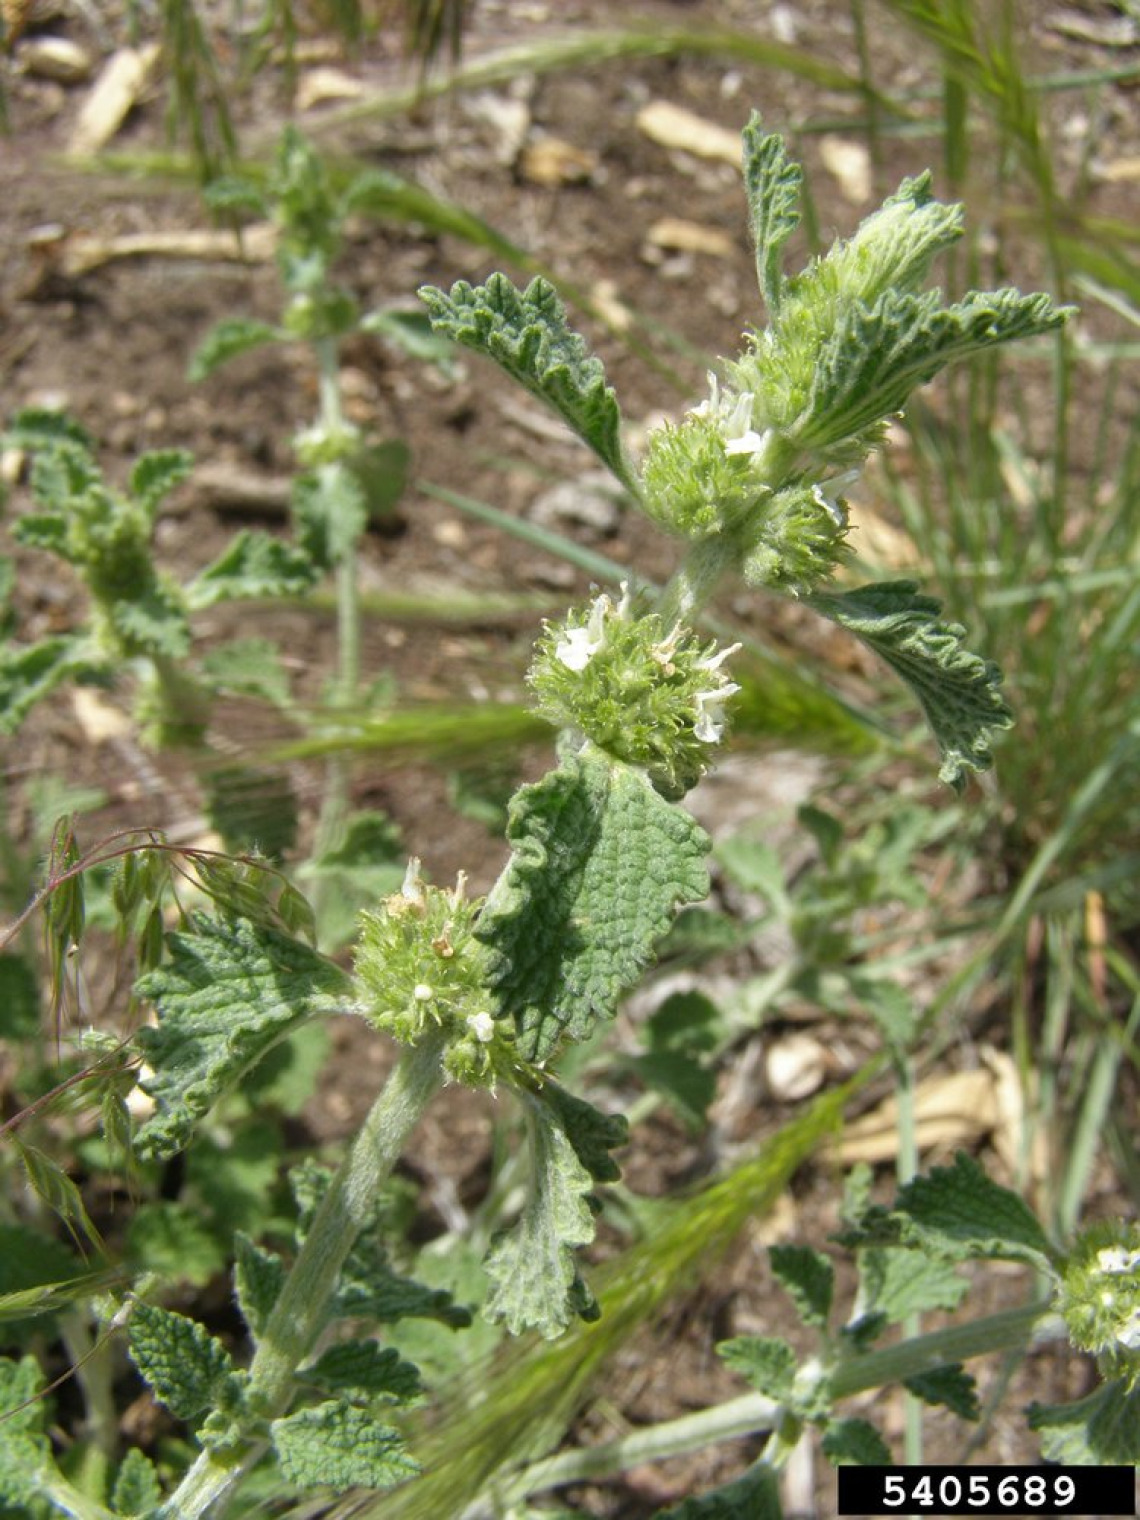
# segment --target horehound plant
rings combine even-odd
[[[962,210],[933,200],[927,175],[909,181],[849,238],[792,279],[783,272],[782,249],[797,225],[800,170],[755,118],[744,133],[745,181],[769,328],[752,335],[697,408],[651,435],[640,467],[625,454],[616,397],[545,281],[518,292],[505,277],[422,292],[437,330],[490,357],[561,415],[607,465],[640,508],[686,544],[682,563],[656,605],[624,586],[600,593],[542,631],[529,678],[538,708],[562,730],[556,767],[514,796],[508,824],[509,860],[485,900],[427,882],[413,859],[401,889],[363,915],[351,974],[325,959],[258,906],[257,873],[246,868],[226,910],[184,915],[162,961],[137,983],[158,1019],[134,1037],[154,1111],[134,1136],[139,1157],[169,1158],[190,1143],[196,1123],[278,1041],[307,1021],[350,1008],[402,1047],[398,1062],[335,1174],[307,1165],[293,1179],[299,1218],[293,1257],[238,1239],[234,1291],[255,1351],[246,1368],[202,1324],[159,1304],[153,1280],[103,1306],[108,1329],[125,1328],[132,1360],[159,1400],[197,1432],[198,1455],[164,1499],[158,1470],[140,1451],[123,1459],[107,1508],[58,1471],[45,1430],[34,1361],[3,1363],[0,1404],[11,1412],[0,1467],[0,1495],[19,1506],[45,1500],[79,1517],[155,1514],[175,1520],[221,1511],[245,1476],[267,1459],[293,1489],[394,1488],[417,1474],[398,1412],[423,1394],[418,1369],[361,1329],[419,1313],[459,1326],[467,1316],[447,1298],[396,1274],[385,1257],[382,1188],[428,1103],[449,1086],[480,1087],[524,1115],[531,1176],[519,1215],[488,1249],[485,1313],[511,1330],[553,1338],[599,1312],[576,1255],[593,1240],[597,1185],[616,1179],[626,1120],[603,1114],[555,1080],[560,1055],[612,1017],[679,909],[706,896],[708,837],[680,803],[721,752],[737,689],[727,649],[699,632],[698,617],[729,575],[796,597],[867,642],[912,686],[935,732],[950,785],[989,764],[992,733],[1011,724],[995,668],[963,647],[961,629],[939,622],[938,605],[905,581],[841,591],[830,584],[846,553],[845,491],[911,392],[955,359],[1054,328],[1066,318],[1043,294],[975,293],[954,304],[924,285],[934,258],[961,234]],[[831,1270],[820,1252],[792,1247],[773,1263],[807,1321],[826,1336],[822,1354],[797,1374],[782,1342],[733,1343],[724,1353],[771,1403],[775,1435],[743,1501],[771,1505],[771,1476],[807,1424],[823,1424],[836,1459],[874,1459],[880,1450],[857,1423],[831,1419],[834,1399],[880,1381],[933,1372],[929,1346],[900,1356],[867,1351],[872,1336],[930,1279],[925,1302],[952,1302],[945,1278],[964,1257],[1011,1256],[1035,1268],[1049,1292],[1017,1321],[1017,1335],[1054,1309],[1065,1315],[1075,1344],[1098,1355],[1106,1378],[1095,1409],[1045,1410],[1040,1423],[1093,1453],[1119,1449],[1124,1417],[1138,1398],[1136,1236],[1121,1228],[1059,1251],[1022,1202],[961,1157],[957,1167],[911,1184],[892,1211],[858,1209],[849,1243],[879,1264],[846,1332],[830,1335]],[[168,881],[149,848],[122,868],[122,913],[149,922]],[[926,1396],[964,1405],[963,1374],[954,1368],[925,1382]],[[960,1357],[1001,1344],[992,1324],[954,1343]],[[1097,1421],[1116,1432],[1114,1448],[1097,1439]],[[953,1363],[947,1341],[933,1369]]]

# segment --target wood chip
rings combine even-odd
[[[1132,17],[1124,16],[1109,18],[1100,18],[1089,16],[1080,11],[1067,9],[1053,12],[1047,19],[1046,24],[1049,30],[1072,40],[1110,48],[1123,48],[1136,46],[1140,41],[1140,27]]]
[[[95,66],[92,56],[85,48],[67,38],[45,36],[29,38],[18,47],[16,54],[17,66],[26,74],[68,85],[84,83],[91,77]]]
[[[647,233],[648,242],[654,246],[667,250],[699,253],[721,258],[732,258],[736,248],[735,239],[723,230],[676,217],[665,217],[654,223]]]
[[[367,93],[367,88],[363,82],[340,69],[328,65],[307,70],[299,79],[296,91],[296,105],[298,110],[305,112],[328,102],[359,99]]]
[[[1008,1099],[1001,1093],[996,1073],[987,1065],[975,1070],[931,1077],[919,1083],[915,1091],[916,1136],[919,1151],[925,1152],[935,1148],[950,1150],[988,1138],[1007,1121]],[[891,1095],[869,1113],[847,1125],[841,1138],[828,1151],[846,1167],[860,1161],[872,1164],[893,1160],[898,1154],[898,1102]]]
[[[56,267],[62,274],[73,278],[116,260],[145,257],[251,263],[264,263],[272,258],[276,245],[276,229],[267,223],[245,228],[240,237],[232,231],[219,229],[156,231],[127,234],[106,238],[89,235],[75,235],[64,240],[58,251]]]
[[[519,168],[523,178],[531,183],[548,188],[557,188],[561,186],[588,183],[597,169],[599,161],[596,154],[556,137],[541,137],[527,144],[520,155]]]
[[[826,134],[819,141],[820,156],[824,166],[835,179],[844,198],[854,205],[863,206],[871,200],[873,192],[872,166],[869,151],[863,143]]]
[[[639,111],[636,120],[637,127],[648,138],[661,146],[740,167],[742,160],[741,136],[665,100],[657,100],[649,103]]]
[[[95,690],[87,687],[76,687],[71,694],[72,706],[78,723],[87,741],[96,746],[113,739],[125,740],[131,734],[133,727],[130,717],[114,706]]]
[[[73,130],[67,149],[71,156],[87,157],[98,153],[115,135],[146,88],[160,53],[159,44],[150,44],[141,48],[124,48],[115,53],[106,63],[92,87]]]
[[[1140,155],[1129,155],[1103,163],[1095,163],[1093,167],[1094,176],[1099,181],[1105,183],[1132,183],[1140,181]]]

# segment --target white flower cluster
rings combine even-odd
[[[1130,1279],[1125,1283],[1109,1282],[1101,1289],[1101,1302],[1107,1310],[1116,1307],[1121,1287],[1125,1288],[1128,1301],[1125,1306],[1127,1311],[1117,1326],[1115,1336],[1117,1342],[1129,1351],[1140,1351],[1140,1303],[1135,1303],[1140,1284],[1140,1249],[1129,1250],[1120,1246],[1102,1248],[1097,1254],[1096,1263],[1101,1273],[1108,1279]]]
[[[722,393],[716,376],[711,370],[708,374],[710,396],[691,411],[694,416],[708,416],[716,422],[725,441],[725,453],[730,456],[743,455],[757,456],[765,450],[772,437],[770,428],[758,433],[752,426],[755,398],[752,392]]]

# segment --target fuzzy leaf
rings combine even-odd
[[[864,432],[903,408],[913,390],[928,382],[948,364],[1000,344],[1050,332],[1063,324],[1070,311],[1055,307],[1047,294],[1024,295],[1015,289],[970,293],[963,301],[945,308],[940,290],[918,294],[890,289],[869,307],[857,302],[847,305],[814,360],[814,376],[804,411],[792,430],[800,447],[820,450]]]
[[[292,504],[301,544],[317,565],[327,568],[341,560],[348,548],[355,544],[367,526],[369,506],[362,483],[346,461],[339,460],[296,476],[293,487]]]
[[[1117,1464],[1140,1465],[1140,1381],[1129,1389],[1125,1379],[1119,1378],[1105,1383],[1081,1400],[1061,1405],[1031,1404],[1027,1412],[1028,1426],[1040,1433],[1042,1453],[1046,1460],[1067,1465]]]
[[[947,1364],[905,1380],[904,1387],[927,1404],[944,1406],[964,1420],[977,1421],[980,1417],[975,1379],[959,1364]]]
[[[383,1324],[390,1324],[406,1318],[435,1320],[452,1329],[465,1328],[471,1321],[470,1311],[454,1302],[452,1295],[445,1290],[432,1288],[397,1273],[383,1261],[365,1262],[358,1242],[345,1270],[337,1300],[338,1313],[344,1317],[367,1319]]]
[[[146,453],[139,458],[131,472],[130,481],[130,492],[152,515],[168,493],[190,475],[194,464],[193,456],[184,450],[163,450]]]
[[[259,1246],[241,1231],[235,1235],[234,1290],[239,1308],[253,1337],[257,1339],[262,1333],[283,1286],[286,1274],[284,1263],[276,1254]]]
[[[1050,1245],[1034,1213],[1020,1197],[990,1180],[979,1165],[964,1152],[958,1152],[953,1167],[936,1168],[910,1182],[900,1191],[895,1209],[904,1216],[918,1239],[932,1249],[958,1258],[975,1256],[1021,1260],[1041,1269],[1050,1270]]]
[[[379,1346],[375,1341],[357,1340],[335,1345],[326,1350],[315,1363],[301,1374],[305,1381],[314,1383],[330,1394],[342,1393],[354,1398],[370,1399],[380,1397],[399,1404],[410,1403],[422,1394],[423,1389],[418,1368],[402,1358],[394,1348]]]
[[[792,1396],[797,1368],[797,1355],[789,1343],[778,1337],[743,1336],[721,1343],[716,1346],[717,1353],[730,1368],[748,1381],[756,1391],[779,1402],[786,1402]]]
[[[202,572],[186,588],[187,601],[195,611],[227,600],[300,596],[313,585],[317,577],[316,567],[304,551],[266,534],[247,531],[238,533],[220,558]]]
[[[150,1458],[138,1448],[131,1448],[125,1455],[118,1470],[112,1495],[112,1507],[118,1515],[126,1517],[146,1516],[158,1507],[161,1500],[161,1490],[156,1470]]]
[[[279,342],[286,336],[273,326],[253,319],[234,318],[221,321],[209,332],[194,354],[189,366],[187,378],[192,382],[199,382],[235,357],[267,344]]]
[[[636,490],[620,439],[621,416],[613,389],[606,384],[602,363],[589,353],[584,340],[569,328],[563,306],[550,282],[537,276],[521,293],[503,274],[493,274],[485,286],[473,287],[465,281],[456,282],[449,293],[427,285],[418,292],[428,308],[434,329],[493,360],[531,392],[555,410],[632,493]]]
[[[593,1241],[595,1230],[592,1196],[596,1176],[612,1177],[616,1169],[604,1149],[625,1139],[625,1122],[606,1119],[567,1094],[552,1102],[547,1088],[536,1094],[519,1094],[525,1106],[531,1155],[532,1181],[526,1205],[518,1222],[495,1240],[483,1265],[493,1285],[484,1310],[491,1321],[503,1321],[514,1335],[533,1328],[549,1340],[562,1333],[577,1315],[589,1320],[597,1317],[596,1303],[578,1272],[573,1251]]]
[[[1013,716],[1000,691],[1001,674],[997,666],[963,647],[963,629],[958,625],[939,621],[940,602],[920,593],[913,582],[901,581],[868,586],[839,595],[817,594],[808,599],[815,610],[849,630],[876,652],[911,686],[936,737],[942,756],[940,778],[959,792],[964,786],[967,771],[990,768],[992,734],[1012,727]]]
[[[22,1506],[36,1497],[38,1476],[51,1465],[49,1441],[44,1431],[45,1406],[40,1394],[43,1384],[43,1378],[36,1360],[29,1356],[20,1361],[0,1358],[0,1506]]]
[[[770,1248],[769,1259],[775,1275],[792,1298],[802,1321],[807,1325],[825,1328],[830,1313],[834,1283],[834,1269],[828,1256],[809,1247],[793,1245],[780,1245]]]
[[[281,708],[289,707],[291,699],[288,677],[282,664],[280,648],[273,640],[255,637],[234,640],[210,649],[202,658],[202,669],[212,688],[220,692],[258,697]]]
[[[132,1361],[155,1395],[177,1418],[190,1422],[208,1410],[232,1408],[240,1398],[241,1383],[226,1349],[202,1325],[187,1317],[140,1301],[134,1306],[129,1323],[129,1350]]]
[[[891,1460],[890,1450],[879,1432],[867,1421],[855,1417],[829,1421],[822,1439],[822,1451],[832,1464],[879,1465],[889,1464]]]
[[[377,1423],[372,1413],[341,1401],[330,1401],[272,1422],[270,1433],[282,1472],[288,1482],[300,1489],[328,1487],[339,1493],[353,1487],[387,1490],[419,1472],[418,1464],[406,1453],[400,1432]]]
[[[680,1504],[660,1513],[655,1520],[782,1520],[783,1512],[780,1501],[777,1473],[770,1467],[758,1462],[739,1478],[711,1492],[686,1499]]]
[[[585,1039],[599,1019],[613,1017],[620,994],[636,981],[680,905],[701,900],[707,894],[707,836],[688,814],[663,800],[640,772],[595,754],[570,758],[536,785],[521,788],[511,803],[508,839],[514,850],[508,867],[482,913],[477,934],[491,948],[491,976],[503,1006],[515,1019],[521,1052],[530,1060],[549,1057],[562,1038]]]
[[[783,139],[777,134],[763,134],[760,116],[754,112],[743,133],[744,175],[760,287],[770,313],[774,315],[779,308],[783,287],[782,254],[784,245],[799,224],[803,174],[800,165],[789,159]]]
[[[10,647],[0,651],[0,733],[13,734],[30,710],[64,681],[91,668],[90,662],[81,657],[79,640],[65,636],[53,636],[32,645],[18,648]]]
[[[157,1111],[140,1129],[136,1145],[141,1155],[168,1156],[185,1146],[199,1118],[286,1034],[309,1018],[339,1008],[350,986],[345,973],[305,945],[270,928],[243,921],[226,922],[197,915],[189,932],[169,936],[170,963],[139,979],[138,995],[156,1004],[158,1025],[139,1029],[136,1039],[155,1075],[143,1085],[157,1102]]]
[[[167,1200],[157,1200],[142,1205],[133,1216],[127,1234],[127,1249],[132,1268],[139,1272],[155,1272],[165,1281],[185,1282],[200,1288],[225,1267],[225,1255],[219,1242],[195,1208]]]
[[[955,1309],[968,1290],[969,1284],[957,1271],[955,1264],[924,1252],[901,1249],[868,1248],[859,1252],[859,1274],[865,1296],[867,1313],[882,1315],[886,1323],[900,1323],[913,1314]]]

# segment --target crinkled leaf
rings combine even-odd
[[[184,603],[180,591],[165,580],[155,577],[136,594],[105,606],[104,611],[125,652],[133,657],[140,654],[180,661],[189,651],[191,636]]]
[[[928,1404],[945,1406],[962,1419],[973,1422],[980,1418],[975,1379],[959,1364],[948,1364],[906,1379],[904,1385],[910,1392]]]
[[[235,535],[220,558],[202,572],[186,588],[187,599],[192,608],[199,610],[225,600],[300,596],[313,585],[317,577],[317,567],[303,550],[266,534],[245,530]]]
[[[632,1065],[641,1081],[665,1098],[689,1127],[697,1131],[705,1126],[708,1110],[716,1094],[716,1074],[711,1065],[704,1064],[705,1059],[717,1049],[724,1025],[723,1015],[712,1002],[699,991],[671,994],[641,1028],[641,1038],[648,1047],[647,1054],[633,1058]]]
[[[202,670],[212,688],[220,692],[258,697],[282,708],[289,708],[291,700],[289,680],[282,663],[279,646],[273,640],[255,637],[230,641],[209,650],[202,659]]]
[[[6,648],[0,652],[0,733],[14,733],[30,710],[64,681],[91,668],[90,662],[82,657],[80,641],[66,636],[54,636],[22,648]]]
[[[808,1325],[825,1328],[830,1314],[834,1284],[834,1268],[826,1255],[807,1246],[793,1245],[777,1245],[770,1249],[769,1258],[774,1274],[792,1298],[802,1321]]]
[[[900,1192],[895,1206],[917,1238],[930,1248],[949,1256],[1011,1258],[1048,1270],[1050,1265],[1050,1244],[1032,1210],[1018,1195],[990,1180],[980,1166],[964,1152],[957,1152],[953,1167],[935,1168],[907,1184]]]
[[[1140,1464],[1140,1381],[1129,1390],[1125,1379],[1115,1379],[1105,1383],[1082,1400],[1060,1405],[1031,1404],[1027,1412],[1028,1426],[1040,1433],[1042,1454],[1047,1460],[1065,1465]]]
[[[867,1421],[857,1418],[846,1418],[829,1421],[821,1442],[823,1453],[833,1465],[885,1465],[891,1462],[890,1450],[880,1433]]]
[[[368,503],[360,480],[345,461],[337,461],[298,475],[293,484],[292,504],[300,541],[317,566],[327,568],[338,562],[365,530],[368,520]]]
[[[284,340],[288,336],[272,325],[248,318],[232,318],[221,321],[209,332],[192,357],[188,370],[188,379],[192,382],[201,381],[221,366],[236,357],[259,347]]]
[[[739,1478],[711,1492],[686,1499],[680,1504],[660,1513],[655,1520],[782,1520],[783,1512],[780,1501],[777,1474],[772,1468],[760,1462]]]
[[[366,1399],[381,1397],[399,1404],[406,1404],[421,1396],[423,1388],[418,1367],[402,1358],[394,1348],[380,1346],[374,1341],[356,1340],[338,1344],[327,1349],[312,1366],[306,1368],[301,1375],[306,1382],[315,1383],[326,1392]]]
[[[342,1401],[330,1401],[272,1422],[269,1431],[285,1480],[300,1489],[328,1487],[339,1493],[353,1487],[387,1490],[419,1472],[418,1464],[407,1454],[401,1433],[377,1423],[373,1414]]]
[[[707,835],[689,815],[662,799],[641,773],[596,754],[568,758],[538,784],[521,788],[511,803],[508,836],[514,854],[482,914],[477,933],[491,950],[491,976],[505,1011],[514,1017],[522,1054],[538,1061],[550,1055],[563,1036],[584,1039],[600,1019],[613,1017],[620,994],[636,981],[680,905],[699,901],[707,894]]]
[[[968,1290],[969,1283],[959,1274],[955,1263],[920,1250],[870,1248],[859,1252],[859,1273],[868,1312],[880,1315],[889,1323],[901,1323],[911,1315],[956,1308]]]
[[[903,581],[867,586],[840,595],[820,594],[810,597],[810,605],[857,636],[890,665],[913,689],[933,730],[942,755],[941,780],[961,791],[968,770],[982,771],[990,766],[992,734],[1012,726],[1013,716],[1000,691],[1001,673],[996,665],[967,650],[962,643],[964,631],[959,625],[940,621],[941,603],[920,593],[913,582]]]
[[[730,1368],[746,1380],[758,1392],[779,1402],[786,1402],[792,1396],[797,1368],[797,1356],[792,1346],[786,1341],[777,1337],[744,1336],[717,1344],[717,1353]]]
[[[156,1100],[157,1112],[141,1127],[136,1145],[141,1155],[169,1156],[186,1144],[199,1118],[288,1032],[306,1020],[339,1007],[350,985],[345,973],[305,945],[270,928],[243,921],[226,922],[197,915],[189,932],[169,936],[170,962],[140,979],[137,994],[156,1005],[158,1025],[139,1029],[136,1039],[154,1073],[143,1086]]]
[[[579,1110],[589,1108],[577,1100],[552,1104],[545,1093],[521,1095],[527,1117],[532,1179],[523,1213],[515,1225],[498,1236],[487,1255],[484,1267],[493,1285],[484,1310],[492,1321],[503,1321],[514,1335],[535,1328],[548,1340],[562,1333],[576,1317],[596,1318],[596,1303],[578,1272],[574,1251],[594,1239],[595,1227],[592,1197],[596,1171],[611,1177],[616,1169],[603,1151],[607,1141],[620,1144],[625,1128],[593,1111],[585,1123]]]
[[[803,178],[801,166],[789,159],[783,138],[777,134],[763,134],[760,116],[754,112],[743,134],[743,170],[760,287],[770,313],[774,314],[779,308],[783,285],[782,256],[783,247],[800,222],[800,200]]]
[[[156,1305],[135,1303],[127,1329],[130,1358],[157,1398],[178,1418],[190,1422],[206,1411],[233,1408],[240,1398],[241,1384],[225,1346],[196,1321]]]
[[[921,1011],[908,991],[888,975],[871,974],[855,969],[844,969],[842,980],[872,1018],[891,1052],[906,1052],[911,1046],[920,1027]]]
[[[358,1243],[345,1270],[337,1300],[338,1312],[341,1316],[365,1319],[388,1325],[406,1318],[421,1318],[435,1320],[453,1329],[465,1328],[471,1321],[470,1311],[454,1302],[453,1296],[445,1290],[432,1288],[397,1273],[381,1260],[367,1262]]]
[[[148,1456],[138,1448],[131,1448],[125,1455],[119,1467],[112,1494],[111,1506],[117,1514],[126,1517],[146,1516],[156,1509],[161,1500],[161,1490],[155,1466]]]
[[[929,170],[916,177],[904,179],[898,190],[861,223],[853,238],[836,243],[822,262],[811,265],[795,283],[804,300],[811,300],[812,288],[838,283],[846,293],[870,307],[886,290],[917,291],[925,282],[935,258],[961,238],[964,231],[964,208],[959,204],[940,203],[933,197]]]
[[[16,542],[28,547],[52,553],[71,562],[76,558],[69,541],[67,517],[62,512],[50,511],[26,512],[13,524],[12,535]]]
[[[38,982],[34,967],[27,958],[19,954],[8,952],[0,954],[0,1040],[18,1041],[33,1037],[39,1030],[40,1010]],[[0,1264],[5,1254],[0,1249]],[[0,1265],[0,1280],[4,1268]]]
[[[575,1096],[552,1080],[547,1080],[535,1097],[551,1110],[558,1124],[565,1133],[581,1164],[596,1182],[614,1182],[620,1179],[620,1168],[610,1152],[625,1145],[629,1137],[629,1125],[624,1115],[606,1115],[584,1100]]]
[[[51,1463],[48,1438],[44,1432],[45,1406],[40,1394],[43,1386],[43,1377],[36,1360],[29,1356],[17,1361],[0,1358],[0,1505],[22,1505],[32,1501],[36,1494],[38,1477]]]
[[[888,289],[870,306],[856,302],[846,306],[815,359],[814,377],[804,412],[793,430],[800,447],[822,449],[862,433],[903,408],[913,390],[930,380],[952,362],[1000,344],[1053,331],[1064,323],[1070,310],[1055,307],[1047,294],[1026,294],[1008,288],[993,292],[972,292],[961,301],[946,308],[940,290],[921,293]]]
[[[90,453],[94,451],[94,442],[90,434],[67,413],[47,408],[28,407],[18,411],[3,435],[4,446],[34,451],[63,446],[75,446]]]
[[[428,308],[435,330],[494,360],[509,374],[556,411],[631,492],[636,490],[620,439],[621,418],[615,394],[606,382],[602,363],[589,352],[584,340],[568,326],[564,308],[551,283],[538,276],[521,292],[504,275],[496,273],[482,286],[474,287],[462,280],[453,285],[449,293],[428,285],[418,291]]]
[[[142,1205],[133,1215],[127,1234],[127,1250],[132,1267],[138,1272],[155,1272],[165,1281],[186,1282],[198,1287],[203,1286],[225,1267],[225,1255],[219,1242],[196,1208],[172,1201],[156,1200]]]
[[[392,513],[405,489],[411,462],[411,450],[403,440],[396,438],[358,449],[349,457],[348,464],[362,490],[366,505],[368,520],[374,522],[381,521]]]
[[[257,1245],[243,1231],[235,1234],[234,1290],[239,1308],[253,1337],[257,1339],[262,1333],[283,1286],[286,1275],[285,1265],[278,1255]]]
[[[190,475],[194,465],[193,455],[183,450],[163,450],[146,453],[139,458],[130,475],[130,492],[152,514],[168,493]]]

